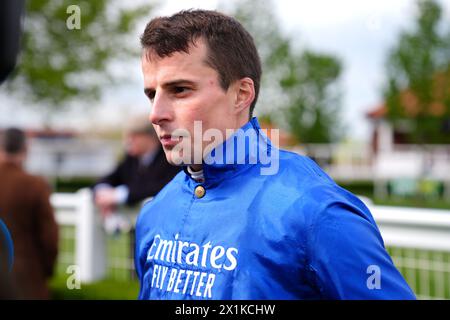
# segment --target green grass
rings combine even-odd
[[[389,199],[372,199],[376,205],[397,206],[408,207],[423,208],[442,209],[446,210],[450,210],[450,199],[434,199],[412,198],[393,198]]]
[[[81,300],[136,300],[139,292],[139,283],[135,280],[123,281],[112,279],[106,279],[90,284],[81,284],[79,289],[68,289],[67,282],[67,275],[59,274],[51,279],[50,286],[52,299],[59,300],[74,300],[72,299]]]
[[[136,299],[139,291],[139,285],[133,270],[130,270],[131,265],[125,264],[128,262],[132,263],[130,236],[126,234],[121,234],[117,236],[107,236],[106,242],[108,266],[105,279],[91,284],[81,284],[81,289],[68,289],[67,280],[70,275],[66,271],[68,266],[74,264],[74,248],[75,248],[74,235],[75,227],[65,226],[60,227],[59,255],[54,277],[50,280],[50,286],[52,298],[61,300],[78,299],[99,300],[97,299],[113,300],[122,299],[126,300],[131,299]]]
[[[450,199],[446,199],[442,196],[435,199],[431,197],[418,196],[410,197],[392,197],[380,199],[374,197],[374,187],[372,181],[364,181],[342,182],[337,183],[344,188],[357,195],[367,197],[373,200],[374,204],[378,205],[395,206],[411,207],[422,208],[426,208],[441,209],[450,210]]]
[[[89,187],[93,185],[97,179],[98,178],[86,177],[67,178],[63,178],[59,177],[61,178],[55,178],[51,180],[52,185],[54,189],[54,192],[65,192],[72,193],[76,192],[80,189]]]
[[[336,181],[338,185],[355,194],[366,197],[371,198],[373,197],[373,193],[374,189],[372,181],[356,181],[348,182],[340,181]]]
[[[450,252],[444,252],[413,249],[395,248],[386,248],[393,259],[394,263],[418,298],[429,298],[450,299]]]

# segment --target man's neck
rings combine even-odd
[[[2,157],[0,160],[0,165],[13,165],[17,167],[22,168],[23,166],[23,162],[22,160],[17,158],[18,157]]]
[[[192,164],[194,165],[189,165],[189,168],[193,171],[195,172],[203,170],[202,169],[202,165],[200,164]]]
[[[205,180],[204,176],[203,171],[201,168],[201,166],[199,170],[196,170],[192,169],[192,166],[188,166],[187,169],[188,172],[192,179],[196,180],[198,182],[203,183]]]

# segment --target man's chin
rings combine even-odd
[[[183,159],[179,155],[175,155],[173,151],[171,150],[174,148],[167,148],[165,147],[163,148],[165,153],[166,159],[167,160],[169,164],[176,166],[180,166],[184,165],[184,163]]]
[[[167,161],[172,165],[179,166],[189,165],[196,164],[203,164],[203,158],[201,152],[196,156],[192,157],[193,152],[189,152],[185,155],[183,151],[178,148],[170,147],[163,147]]]

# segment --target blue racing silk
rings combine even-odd
[[[192,179],[185,168],[151,201],[144,205],[136,223],[135,265],[140,284],[139,299],[359,299],[415,299],[414,294],[395,266],[386,250],[378,228],[368,208],[353,194],[340,187],[310,158],[276,148],[259,127],[258,120],[255,117],[222,144],[216,147],[204,161],[203,168],[205,182],[199,183]],[[243,151],[236,144],[242,134],[246,138]]]

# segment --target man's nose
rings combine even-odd
[[[164,96],[160,95],[157,93],[154,98],[150,115],[150,120],[153,124],[158,125],[165,121],[170,121],[173,117],[169,101],[166,100]]]

